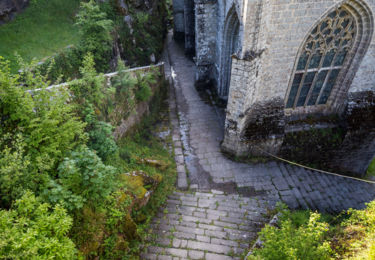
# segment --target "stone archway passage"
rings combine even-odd
[[[232,7],[228,14],[224,30],[224,36],[222,52],[222,69],[220,75],[220,79],[221,85],[220,83],[219,96],[226,100],[229,93],[230,80],[231,76],[232,60],[232,55],[238,50],[239,44],[239,33],[240,25],[238,17],[234,7]]]

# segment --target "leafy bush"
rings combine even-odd
[[[144,73],[138,72],[136,73],[137,83],[137,89],[135,95],[135,96],[138,101],[147,101],[152,95],[152,90],[151,85],[156,84],[156,80],[157,72],[153,70],[149,72]]]
[[[79,70],[82,76],[82,78],[69,83],[69,89],[73,92],[74,96],[74,101],[81,106],[80,109],[88,104],[92,104],[97,107],[102,103],[105,96],[105,90],[104,86],[105,80],[103,75],[97,73],[95,66],[94,56],[89,52],[83,57],[83,63]]]
[[[32,181],[31,176],[28,171],[28,168],[30,163],[29,156],[25,155],[24,149],[25,145],[24,141],[21,135],[19,135],[13,140],[8,143],[9,139],[9,133],[0,140],[0,146],[4,148],[0,152],[0,206],[4,207],[8,207],[11,205],[12,201],[20,197],[24,193],[24,189],[29,188],[37,189],[32,186]]]
[[[334,241],[337,241],[336,249],[340,255],[340,258],[363,259],[375,259],[375,201],[371,201],[373,202],[368,203],[366,208],[362,210],[358,210],[350,209],[348,212],[351,216],[341,224],[341,228],[335,235]]]
[[[94,58],[97,70],[103,72],[107,71],[109,67],[109,59],[111,58],[112,44],[112,39],[111,32],[113,29],[113,21],[108,19],[106,13],[102,12],[99,7],[94,0],[90,0],[89,2],[81,2],[80,10],[77,16],[77,20],[76,24],[79,28],[81,36],[81,40],[79,48],[84,54],[90,52],[94,54]]]
[[[137,85],[137,79],[132,76],[130,72],[126,71],[128,69],[123,62],[119,58],[118,65],[117,69],[118,73],[115,77],[113,77],[111,81],[112,85],[115,89],[115,95],[114,97],[116,104],[122,104],[125,113],[121,113],[121,117],[124,118],[128,116],[134,109],[136,103],[135,100],[135,94],[134,94],[136,83]],[[115,121],[120,121],[120,118],[116,118]]]
[[[69,87],[75,96],[73,98],[78,105],[79,109],[77,112],[87,124],[85,129],[88,134],[89,138],[88,146],[97,152],[100,157],[105,160],[117,151],[117,146],[112,135],[113,127],[108,123],[98,120],[98,118],[101,114],[101,107],[105,106],[114,91],[113,88],[106,88],[104,84],[104,78],[102,75],[98,75],[94,67],[95,63],[92,56],[89,52],[85,57],[83,63],[83,67],[80,68],[81,74],[83,75],[82,79],[74,81]]]
[[[86,258],[90,259],[96,257],[102,259],[134,259],[127,256],[130,250],[130,242],[134,239],[138,239],[137,234],[137,227],[130,215],[132,204],[132,196],[121,189],[109,195],[101,205],[95,207],[87,205],[79,211],[76,215],[75,223],[73,227],[73,238],[77,246]]]
[[[64,208],[58,205],[51,209],[50,205],[43,203],[30,192],[26,192],[20,200],[17,200],[13,208],[10,211],[0,210],[0,258],[9,259],[77,259],[77,251],[73,242],[67,236],[72,224],[72,218],[68,216]]]
[[[60,79],[65,82],[66,82],[74,78],[78,78],[80,76],[79,72],[79,68],[82,64],[82,51],[76,46],[69,46],[58,52],[53,56],[41,64],[39,66],[42,74],[48,76],[48,79],[57,84]]]
[[[21,75],[10,73],[8,62],[5,61],[0,58],[0,122],[2,126],[0,130],[0,134],[7,137],[7,141],[1,143],[0,149],[8,158],[13,157],[11,160],[20,162],[24,167],[27,160],[27,175],[24,181],[19,182],[16,189],[29,188],[36,192],[42,190],[48,182],[50,178],[54,176],[54,171],[67,152],[86,142],[86,136],[83,130],[86,125],[75,116],[75,106],[69,102],[69,92],[63,87],[46,90],[48,83],[45,77],[41,76],[38,70],[33,67],[23,67]],[[2,171],[2,180],[11,178],[9,174],[17,172],[20,174],[18,166],[12,169],[8,168],[6,171]],[[15,193],[10,192],[9,198],[14,198]],[[40,88],[43,90],[35,90],[28,92],[27,89],[36,89]],[[22,143],[20,143],[20,136],[22,136]]]
[[[326,234],[329,228],[328,224],[320,221],[320,214],[316,213],[311,213],[308,222],[298,226],[294,224],[290,217],[290,211],[284,211],[284,216],[280,224],[280,228],[270,226],[266,226],[260,233],[261,240],[264,241],[264,247],[260,249],[255,249],[249,259],[302,259],[306,260],[325,259],[330,259],[332,252],[331,253],[330,243],[326,239]]]
[[[71,153],[69,157],[64,159],[64,161],[58,166],[58,178],[50,182],[50,189],[45,191],[44,197],[54,204],[59,203],[71,211],[82,208],[84,204],[90,204],[94,203],[97,206],[104,202],[105,198],[112,192],[113,192],[115,187],[116,169],[110,166],[104,165],[100,158],[91,150],[86,147],[82,147]]]
[[[122,56],[127,62],[127,64],[138,65],[148,65],[150,62],[150,57],[154,54],[156,59],[162,52],[167,26],[166,25],[166,17],[167,13],[166,8],[165,1],[159,1],[155,9],[154,7],[155,12],[151,13],[142,12],[138,10],[129,10],[132,18],[129,22],[130,26],[122,21],[120,22],[118,32],[119,36],[119,40],[123,48]]]
[[[108,123],[102,121],[98,121],[96,116],[91,106],[86,109],[87,115],[85,116],[85,120],[88,124],[86,130],[88,131],[89,139],[88,146],[92,149],[96,151],[100,158],[101,158],[105,161],[111,156],[115,154],[118,149],[116,143],[112,134],[113,127]]]
[[[367,208],[363,210],[357,210],[351,209],[347,212],[352,215],[350,217],[346,222],[345,220],[344,225],[348,226],[351,225],[362,225],[365,231],[371,233],[375,234],[375,201],[373,201],[367,204]]]

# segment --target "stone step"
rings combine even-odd
[[[146,252],[141,254],[141,259],[168,259],[167,256],[172,257],[177,257],[187,259],[209,259],[215,255],[220,259],[240,259],[238,258],[242,253],[243,255],[245,248],[231,247],[224,245],[219,245],[196,241],[187,241],[187,246],[183,247],[171,247],[153,246],[149,246],[146,250]]]

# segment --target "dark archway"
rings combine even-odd
[[[220,76],[219,95],[222,99],[227,99],[229,91],[232,63],[232,55],[238,51],[239,47],[239,37],[240,23],[234,5],[228,13],[226,21],[224,27],[224,36],[222,49],[221,68]]]

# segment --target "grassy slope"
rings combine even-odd
[[[32,2],[28,8],[27,8],[12,21],[4,25],[0,26],[0,36],[1,40],[0,47],[0,56],[4,57],[12,62],[12,68],[15,69],[16,67],[14,63],[16,59],[13,53],[17,52],[25,61],[29,61],[34,58],[40,60],[48,56],[52,55],[57,51],[69,45],[78,43],[79,38],[77,28],[73,27],[75,14],[79,7],[79,0],[37,0]]]

